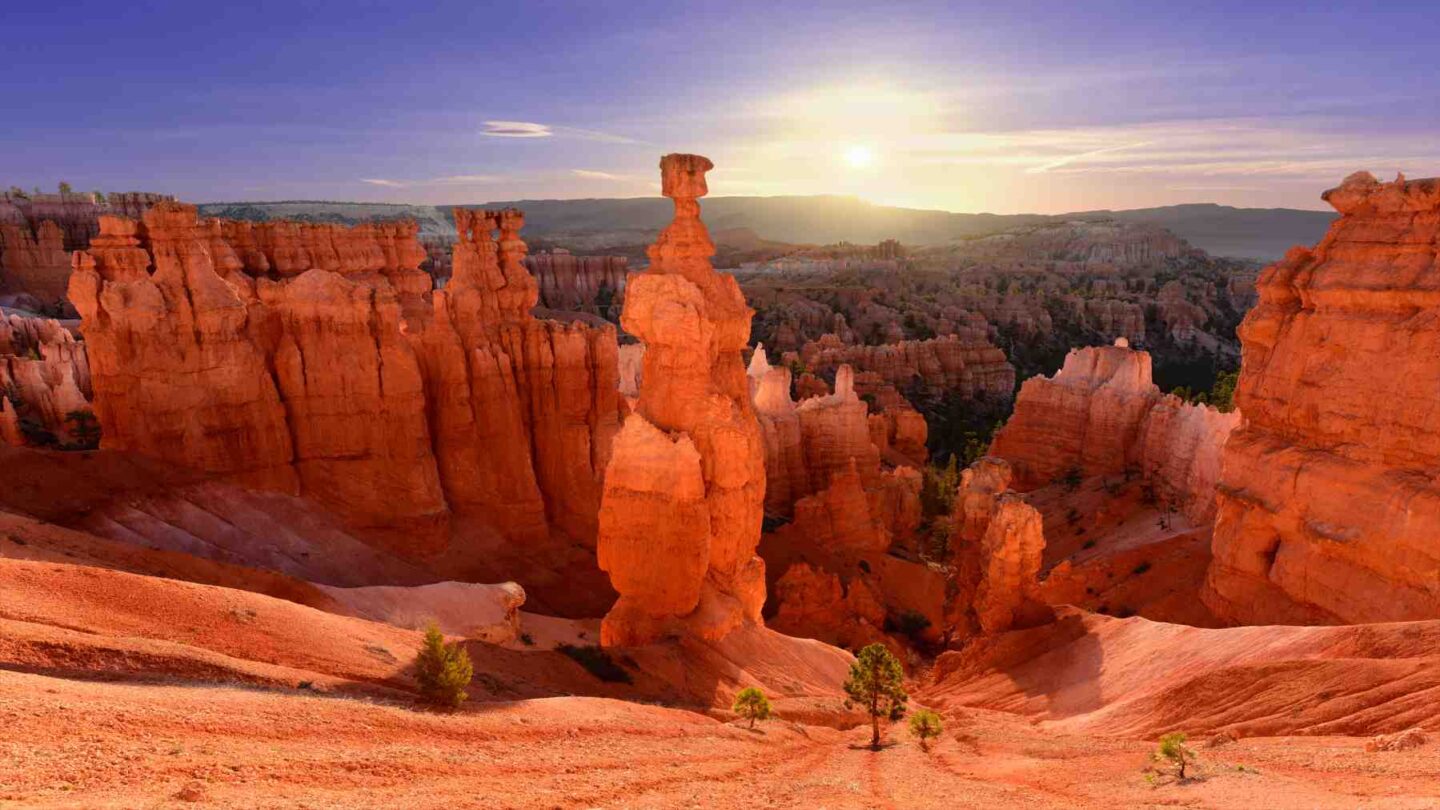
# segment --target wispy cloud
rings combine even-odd
[[[527,138],[542,138],[551,137],[554,133],[548,125],[530,122],[493,120],[485,122],[481,134],[494,137]]]
[[[458,174],[426,179],[412,180],[397,180],[370,178],[362,178],[358,181],[366,184],[390,188],[410,188],[436,186],[453,186],[472,185],[501,182],[505,181],[509,178],[499,175],[473,174]]]
[[[428,184],[441,185],[456,185],[500,182],[504,177],[497,175],[475,174],[463,174],[438,177],[424,182]]]
[[[1029,174],[1043,173],[1075,163],[1080,163],[1089,159],[1116,152],[1147,146],[1149,142],[1138,142],[1091,150],[1076,154],[1067,155],[1040,165],[1031,167],[1025,170]]]
[[[609,180],[611,181],[628,179],[623,176],[607,172],[583,169],[572,169],[571,173],[576,176],[587,179]]]
[[[566,126],[552,125],[533,122],[492,120],[485,122],[480,134],[493,137],[524,138],[537,138],[562,137],[607,143],[626,144],[641,144],[646,142],[621,135],[590,129]]]

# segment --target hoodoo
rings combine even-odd
[[[1220,615],[1243,623],[1327,623],[1395,621],[1440,617],[1440,547],[1434,542],[1440,529],[1440,427],[1435,406],[1440,384],[1440,322],[1435,315],[1440,284],[1440,178],[1383,184],[1362,171],[1323,195],[1341,215],[1315,248],[1298,247],[1260,275],[1258,304],[1242,323],[1243,366],[1235,398],[1246,420],[1225,447],[1211,566],[1204,599]]]
[[[459,211],[454,276],[444,290],[431,290],[413,223],[367,223],[352,228],[306,223],[197,220],[194,206],[162,201],[137,221],[104,215],[89,251],[76,253],[69,295],[81,314],[104,448],[133,451],[244,484],[311,497],[402,556],[425,559],[434,573],[520,580],[528,585],[565,565],[540,548],[553,532],[588,547],[593,543],[603,470],[619,415],[615,330],[535,319],[536,284],[525,270],[520,211]],[[603,610],[608,594],[556,586],[577,611]]]
[[[753,315],[732,275],[716,273],[709,262],[715,250],[700,216],[699,198],[707,193],[705,174],[714,165],[701,155],[669,154],[660,161],[663,194],[674,200],[675,216],[648,251],[650,267],[629,279],[621,324],[646,344],[637,406],[614,441],[600,512],[598,561],[621,596],[602,623],[602,642],[607,646],[641,645],[668,636],[692,634],[716,640],[744,623],[758,623],[765,596],[764,563],[755,553],[760,538],[765,486],[765,453],[741,354],[746,345]]]

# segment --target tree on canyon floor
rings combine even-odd
[[[883,644],[873,643],[862,649],[855,663],[851,665],[848,679],[843,686],[847,696],[846,703],[847,708],[861,707],[870,716],[872,731],[870,747],[874,750],[880,749],[880,721],[882,717],[893,723],[904,717],[908,696],[903,687],[903,671],[900,663]]]
[[[929,709],[921,708],[912,714],[909,720],[909,730],[912,736],[917,737],[921,749],[928,752],[928,743],[929,739],[938,737],[943,731],[943,723],[939,714]]]
[[[746,687],[738,693],[733,705],[732,710],[742,717],[748,719],[749,723],[748,727],[753,729],[756,721],[768,719],[772,713],[771,706],[767,698],[761,690],[755,687]]]
[[[416,677],[421,695],[427,702],[437,706],[453,709],[459,708],[469,696],[465,691],[473,677],[473,667],[467,652],[457,643],[446,644],[443,634],[433,622],[427,629],[421,649],[416,658]]]
[[[1172,732],[1161,737],[1159,741],[1159,747],[1152,755],[1152,760],[1158,763],[1169,762],[1175,766],[1178,779],[1182,780],[1186,779],[1186,768],[1195,761],[1195,752],[1186,745],[1187,736],[1181,732]]]

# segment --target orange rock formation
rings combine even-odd
[[[36,435],[47,432],[62,444],[75,442],[81,438],[75,435],[78,425],[67,417],[74,412],[90,412],[90,371],[84,346],[58,321],[18,314],[0,314],[0,442],[16,445],[29,444]],[[28,420],[26,427],[32,435],[27,437],[21,420]]]
[[[1246,420],[1225,447],[1211,565],[1204,600],[1220,616],[1247,623],[1323,623],[1407,620],[1440,617],[1440,550],[1434,539],[1440,528],[1440,423],[1434,407],[1440,384],[1440,327],[1433,315],[1440,275],[1440,179],[1380,183],[1367,173],[1357,173],[1323,196],[1341,215],[1315,248],[1298,247],[1263,272],[1258,283],[1260,300],[1242,324],[1243,366],[1236,398]]]
[[[538,541],[555,528],[584,543],[592,542],[610,438],[618,428],[615,330],[534,320],[535,283],[524,270],[520,212],[459,211],[454,277],[444,291],[430,291],[414,224],[367,223],[353,228],[285,222],[198,222],[192,206],[165,202],[146,212],[142,222],[106,216],[89,251],[77,253],[69,293],[82,315],[105,447],[138,452],[247,484],[307,495],[349,519],[356,527],[376,529],[394,550],[414,558],[491,537]]]
[[[1017,488],[1027,490],[1043,486],[1074,471],[1083,476],[1122,474],[1128,469],[1155,482],[1163,498],[1197,522],[1207,522],[1214,513],[1214,490],[1219,477],[1221,448],[1240,420],[1239,412],[1223,413],[1207,406],[1188,404],[1173,396],[1162,395],[1151,379],[1150,354],[1130,349],[1123,337],[1112,346],[1075,349],[1069,353],[1061,370],[1052,377],[1032,377],[1022,385],[1012,416],[995,438],[989,452],[1012,463]]]
[[[744,623],[759,623],[765,594],[764,563],[756,556],[765,490],[765,453],[742,359],[753,316],[732,276],[715,273],[709,261],[715,249],[700,218],[699,197],[706,195],[705,173],[714,166],[707,158],[674,153],[661,159],[662,192],[675,201],[675,217],[648,251],[650,268],[629,280],[622,325],[646,344],[637,406],[616,438],[600,511],[599,562],[621,596],[602,623],[602,643],[608,646],[641,645],[667,636],[688,635],[717,640]]]
[[[98,218],[106,214],[137,217],[151,206],[169,198],[162,195],[138,193],[112,194],[105,197],[87,193],[73,193],[22,195],[7,191],[0,194],[0,293],[32,295],[43,304],[54,304],[64,300],[71,268],[69,251],[87,248],[90,239],[99,232]]]
[[[878,394],[886,385],[902,389],[916,381],[933,392],[954,391],[969,399],[979,396],[1009,398],[1014,390],[1015,372],[1002,350],[992,345],[984,328],[962,327],[958,333],[921,341],[902,341],[875,346],[850,344],[833,334],[823,335],[819,341],[805,344],[798,353],[798,358],[810,372],[836,369],[841,365],[849,365],[862,375],[871,375],[864,386],[857,377],[857,388],[861,394]]]
[[[589,310],[598,306],[617,307],[622,303],[627,280],[628,260],[622,256],[575,256],[564,250],[558,249],[549,252],[528,256],[525,265],[539,285],[541,304],[545,307],[558,310]]]

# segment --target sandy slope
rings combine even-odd
[[[1203,752],[1205,779],[1185,784],[1147,784],[1140,772],[1148,745],[1138,742],[1051,734],[1005,715],[968,710],[950,718],[951,730],[927,755],[907,741],[877,754],[858,747],[867,735],[772,720],[756,733],[690,712],[597,698],[559,698],[472,706],[458,716],[438,715],[382,703],[225,687],[91,683],[0,671],[0,806],[99,808],[172,807],[295,808],[568,807],[863,808],[1124,807],[1433,808],[1437,753],[1433,747],[1403,754],[1365,754],[1356,739],[1250,740]]]

